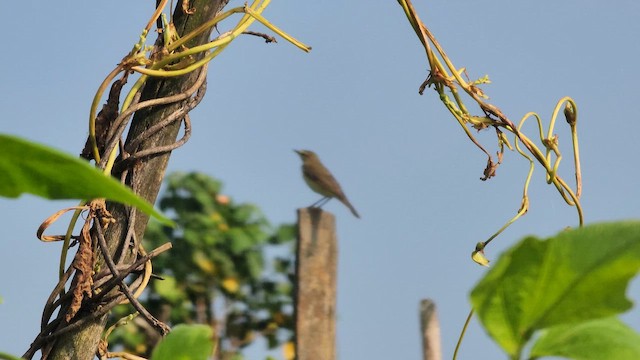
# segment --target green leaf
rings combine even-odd
[[[291,241],[296,238],[297,234],[297,226],[290,224],[283,224],[278,227],[274,235],[269,239],[269,243],[274,244],[280,244]]]
[[[12,355],[7,353],[1,352],[0,353],[0,359],[5,360],[23,360],[23,358],[15,356]]]
[[[494,266],[471,292],[471,302],[480,320],[487,331],[509,355],[516,357],[536,330],[562,324],[574,323],[621,313],[631,307],[631,303],[624,295],[629,281],[637,272],[640,265],[640,222],[620,222],[616,223],[592,225],[576,230],[565,231],[545,241],[530,237],[524,239],[500,257]]]
[[[254,205],[250,204],[239,204],[236,208],[232,216],[235,221],[239,223],[247,223],[255,216],[259,215],[259,211]]]
[[[163,280],[153,281],[154,288],[159,295],[167,301],[172,304],[176,304],[183,300],[187,297],[183,289],[179,288],[175,277],[167,275],[163,275]]]
[[[167,225],[173,224],[170,220],[154,209],[152,205],[136,195],[128,188],[109,176],[105,175],[87,162],[54,149],[13,136],[0,134],[0,173],[4,175],[0,185],[0,196],[15,198],[24,193],[28,193],[50,199],[86,199],[104,198],[136,207]]]
[[[603,359],[632,360],[640,359],[640,335],[621,321],[616,317],[608,317],[572,325],[560,325],[544,330],[533,346],[531,352],[530,357],[559,356],[577,360],[599,360]]]
[[[259,279],[262,272],[264,268],[264,263],[262,253],[258,251],[251,251],[246,253],[246,261],[249,274],[251,278],[255,280]]]
[[[245,229],[237,228],[233,228],[227,233],[230,239],[229,249],[232,255],[238,255],[245,252],[253,247],[253,242],[251,238],[247,234]]]
[[[204,360],[210,358],[214,351],[213,330],[210,326],[201,324],[191,325],[182,325],[175,326],[171,332],[157,345],[152,354],[151,360]]]

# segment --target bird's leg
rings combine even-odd
[[[328,201],[332,199],[332,197],[326,197],[322,200],[325,200],[321,202],[320,203],[318,206],[319,208],[325,205]]]
[[[332,197],[324,197],[319,200],[311,205],[310,207],[313,208],[320,208],[328,202],[331,198]]]

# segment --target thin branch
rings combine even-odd
[[[141,305],[131,292],[128,286],[121,280],[119,283],[120,288],[132,305],[146,321],[164,336],[170,331],[167,325],[161,322],[151,315],[145,307]],[[98,236],[98,243],[107,265],[115,277],[120,276],[114,262],[110,255],[102,229],[101,222],[102,224],[102,218],[98,215],[99,220],[100,220],[95,228]]]

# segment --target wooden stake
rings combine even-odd
[[[423,342],[423,360],[442,360],[441,351],[440,327],[437,315],[435,303],[429,299],[423,299],[420,304],[420,316],[421,330]]]
[[[296,274],[295,313],[296,360],[334,360],[336,355],[335,342],[337,250],[337,241],[335,227],[335,217],[330,213],[314,208],[298,209],[298,228]]]

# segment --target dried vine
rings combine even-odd
[[[579,227],[583,225],[584,219],[581,205],[579,200],[582,189],[582,184],[577,129],[577,106],[571,97],[563,97],[557,103],[552,114],[546,134],[540,117],[537,113],[530,112],[524,115],[517,126],[496,106],[486,101],[488,98],[479,86],[490,82],[487,76],[474,81],[465,80],[462,75],[466,74],[466,70],[456,68],[434,36],[420,19],[410,0],[398,0],[408,20],[424,47],[429,64],[429,74],[418,90],[421,95],[428,88],[433,87],[440,99],[462,128],[467,136],[488,158],[481,180],[485,181],[495,176],[497,167],[502,163],[505,146],[513,151],[505,132],[514,135],[515,150],[529,162],[529,169],[524,185],[520,207],[515,216],[508,220],[505,224],[486,240],[477,243],[472,253],[472,260],[481,265],[488,266],[489,261],[483,253],[487,245],[513,223],[527,212],[529,208],[528,188],[536,162],[545,169],[547,184],[553,184],[567,205],[576,207]],[[558,171],[562,156],[558,146],[558,137],[554,133],[555,123],[563,104],[565,119],[570,128],[572,143],[575,174],[575,190],[559,175]],[[480,131],[491,128],[495,131],[498,148],[496,162],[491,155],[475,137],[470,128]],[[538,135],[544,151],[520,130],[529,118],[535,118],[538,129]],[[468,315],[457,343],[453,358],[455,359],[474,310],[472,309]],[[463,100],[464,93],[471,98],[482,113],[474,114],[469,111]],[[525,150],[521,149],[520,144],[524,146]]]
[[[578,222],[581,227],[584,222],[582,208],[579,200],[582,186],[577,129],[577,106],[571,97],[564,97],[558,101],[551,117],[546,135],[540,116],[532,112],[525,114],[517,126],[496,106],[487,101],[488,97],[479,86],[490,82],[487,76],[473,81],[465,80],[462,75],[467,73],[465,68],[459,69],[455,67],[435,37],[420,19],[410,0],[398,0],[416,34],[424,47],[429,64],[429,75],[419,88],[420,95],[428,88],[433,87],[446,107],[462,128],[466,135],[488,158],[481,180],[485,181],[495,176],[497,168],[502,162],[505,147],[514,150],[505,133],[510,133],[514,136],[515,148],[519,154],[529,161],[530,167],[524,186],[520,207],[516,215],[485,241],[478,242],[472,254],[473,260],[482,265],[488,265],[489,261],[484,256],[485,247],[509,226],[528,211],[529,205],[528,188],[536,162],[545,169],[547,184],[553,184],[565,202],[570,206],[575,206],[578,214]],[[558,171],[562,156],[558,146],[558,137],[554,133],[556,119],[564,104],[564,116],[570,128],[572,141],[575,172],[575,190],[559,175]],[[475,137],[470,128],[480,131],[491,128],[495,131],[497,143],[497,162]],[[532,117],[536,119],[541,143],[544,151],[520,130],[525,122]],[[462,100],[465,93],[479,108],[482,114],[473,114]],[[521,148],[521,143],[526,151]]]
[[[96,166],[109,176],[113,174],[137,193],[145,185],[140,182],[137,170],[139,162],[167,153],[185,144],[191,135],[191,123],[189,112],[198,105],[205,95],[208,63],[256,20],[305,51],[310,49],[271,24],[260,15],[270,0],[256,0],[252,4],[222,12],[180,39],[173,25],[161,14],[168,1],[161,0],[142,33],[140,40],[101,84],[92,103],[89,119],[89,136],[81,155],[88,160],[95,160]],[[41,322],[41,330],[23,357],[30,360],[39,349],[44,360],[49,357],[57,338],[105,315],[116,305],[129,302],[136,311],[131,317],[140,316],[160,334],[164,335],[170,331],[169,327],[155,318],[137,300],[152,276],[151,260],[161,253],[170,249],[172,244],[165,244],[147,253],[136,236],[136,208],[125,208],[125,219],[115,219],[107,209],[105,199],[92,199],[83,202],[78,206],[58,211],[42,223],[36,234],[41,241],[63,241],[58,282],[46,302]],[[177,94],[141,101],[143,88],[151,77],[177,77],[192,72],[199,72],[193,85]],[[170,106],[172,110],[125,144],[122,137],[133,115],[141,111]],[[232,30],[205,44],[189,48],[184,44],[200,34],[207,34],[221,21],[238,12],[244,14]],[[167,127],[178,123],[183,124],[184,132],[182,138],[169,145],[146,147],[140,146],[160,133]],[[115,250],[109,248],[105,234],[108,226],[116,221],[124,223],[124,237]],[[75,210],[65,235],[44,235],[45,230],[62,215],[71,210]],[[158,26],[159,38],[154,47],[145,46],[146,36],[155,22]],[[126,95],[120,109],[121,93],[130,75],[136,72],[141,74]],[[97,353],[102,358],[111,356],[107,351],[108,335],[101,339]],[[189,7],[188,1],[183,1],[176,10],[188,15],[194,14],[198,9]],[[96,115],[97,106],[108,85],[112,84],[106,102],[100,112]],[[68,249],[76,244],[78,248],[70,265],[65,268]],[[76,223],[82,214],[86,217],[79,235],[73,235]],[[270,36],[254,32],[246,32],[270,40]],[[100,264],[106,264],[106,268],[100,268]]]

